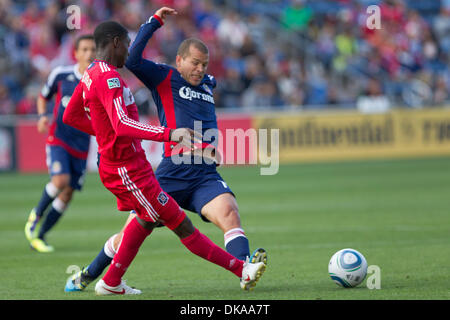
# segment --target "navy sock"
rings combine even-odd
[[[38,204],[35,208],[36,214],[37,216],[42,217],[44,212],[52,201],[55,199],[56,195],[54,197],[50,196],[47,190],[47,187],[44,189]]]
[[[57,222],[61,217],[67,206],[67,204],[63,202],[60,198],[56,198],[53,202],[51,208],[46,217],[44,222],[43,223],[39,232],[38,238],[44,240],[45,235]]]
[[[110,265],[113,258],[109,257],[105,252],[103,247],[101,250],[94,260],[89,265],[87,269],[88,275],[94,279],[100,276],[106,268]]]
[[[244,236],[240,236],[228,241],[226,244],[226,251],[235,257],[241,260],[245,261],[246,257],[250,255],[249,251],[249,243],[248,239]]]
[[[43,240],[44,240],[45,234],[55,225],[62,215],[62,213],[58,212],[53,206],[47,215],[39,231],[38,239],[39,238]]]
[[[107,240],[105,244],[96,257],[87,268],[87,274],[90,278],[94,279],[100,276],[106,268],[110,265],[113,258],[115,254],[114,243],[115,238],[117,235],[116,233]]]

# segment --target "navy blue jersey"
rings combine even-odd
[[[161,125],[174,129],[183,127],[194,129],[194,121],[201,121],[203,132],[208,129],[213,129],[217,130],[217,122],[216,118],[214,100],[212,92],[216,85],[216,81],[214,77],[206,74],[198,86],[193,86],[188,83],[174,67],[164,64],[159,64],[142,58],[143,51],[148,41],[156,30],[161,27],[161,23],[152,16],[148,22],[142,25],[130,50],[130,54],[126,63],[126,67],[138,77],[151,92],[157,108],[159,118]],[[165,156],[170,156],[170,148],[175,144],[175,142],[165,143]],[[204,137],[204,143],[214,143],[215,133],[208,142]]]
[[[164,64],[158,64],[142,58],[143,51],[148,41],[156,30],[162,25],[158,18],[152,17],[148,22],[142,25],[130,50],[130,54],[126,64],[127,68],[137,76],[151,92],[157,107],[159,119],[162,125],[173,129],[183,127],[195,129],[193,121],[201,121],[203,132],[212,128],[216,133],[209,137],[202,136],[204,144],[215,143],[214,138],[217,138],[217,124],[214,101],[212,92],[216,85],[216,79],[212,76],[206,74],[198,86],[193,86],[188,83],[175,68]],[[172,196],[182,208],[199,213],[203,220],[207,220],[201,214],[201,210],[205,204],[223,193],[233,193],[217,171],[215,164],[174,164],[170,158],[171,151],[170,147],[176,143],[165,143],[165,156],[156,170],[155,175],[162,188]]]
[[[78,65],[71,66],[61,66],[54,69],[50,74],[47,81],[40,94],[44,99],[49,100],[55,97],[55,103],[53,111],[53,122],[50,128],[47,140],[47,144],[52,145],[57,145],[62,147],[71,155],[86,160],[89,148],[90,136],[81,131],[63,123],[62,118],[66,107],[72,95],[82,76],[78,70]]]

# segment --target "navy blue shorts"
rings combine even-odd
[[[158,167],[155,173],[157,179],[162,189],[173,197],[178,204],[184,209],[197,213],[204,221],[209,222],[201,213],[202,207],[217,196],[224,193],[230,193],[234,196],[235,195],[217,171],[215,164],[174,164],[169,157],[165,157]]]
[[[84,177],[86,169],[87,160],[81,159],[73,156],[68,153],[63,147],[59,146],[50,145],[46,145],[46,153],[47,165],[49,172],[50,176],[61,174],[69,174],[71,178],[70,186],[74,189],[81,190],[84,183]]]

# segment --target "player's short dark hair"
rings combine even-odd
[[[90,34],[84,34],[86,35],[82,35],[76,38],[75,43],[75,50],[77,50],[79,46],[81,41],[86,40],[90,40],[95,41],[94,38],[94,36]]]
[[[209,54],[209,51],[207,47],[204,42],[203,43],[200,39],[194,38],[188,38],[183,41],[180,45],[176,54],[184,58],[189,54],[189,50],[191,46],[193,46],[201,52],[205,54]]]
[[[109,43],[116,37],[122,38],[128,35],[128,31],[121,24],[115,21],[107,21],[101,23],[95,28],[94,33],[94,37],[97,48],[103,48]]]

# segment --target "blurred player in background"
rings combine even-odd
[[[216,85],[215,77],[205,74],[209,60],[208,49],[199,39],[187,39],[180,45],[176,60],[177,68],[142,59],[142,53],[154,31],[163,25],[167,15],[177,14],[175,10],[163,6],[140,29],[132,46],[126,65],[151,91],[158,109],[158,113],[161,125],[171,128],[188,127],[194,130],[194,121],[201,121],[203,130],[217,129],[214,101],[211,92]],[[194,164],[194,155],[191,164],[174,164],[171,157],[175,146],[174,142],[165,142],[164,147],[164,157],[155,173],[162,189],[175,199],[182,208],[198,213],[204,221],[213,223],[223,231],[226,251],[235,257],[244,261],[248,258],[251,263],[263,262],[267,264],[267,252],[259,247],[250,256],[248,240],[241,226],[237,203],[233,193],[216,169],[216,163],[202,161],[198,164]],[[65,291],[82,291],[88,284],[101,275],[104,269],[109,265],[122,238],[122,232],[110,237],[98,255],[90,264],[67,281]],[[214,141],[203,141],[199,148],[204,150],[208,149],[208,154],[215,154]],[[187,94],[194,91],[195,97]],[[127,222],[132,221],[132,214]]]
[[[172,197],[162,190],[141,146],[141,139],[179,143],[194,151],[193,142],[198,142],[202,135],[187,128],[172,128],[161,126],[152,126],[139,122],[138,110],[131,92],[116,69],[123,67],[128,56],[128,49],[130,41],[127,30],[117,22],[107,21],[97,26],[94,32],[96,47],[96,58],[83,75],[81,82],[76,88],[63,117],[64,122],[89,134],[95,135],[99,146],[99,175],[104,186],[116,196],[119,211],[135,210],[136,214],[124,228],[120,245],[105,275],[96,283],[95,290],[97,295],[124,294],[140,294],[141,291],[130,287],[121,279],[133,260],[146,237],[150,235],[155,226],[162,223],[175,233],[186,248],[198,256],[224,268],[240,278],[242,288],[253,287],[266,268],[264,262],[254,263],[245,262],[236,258],[219,247],[192,225],[190,220]]]
[[[55,249],[45,241],[45,236],[61,217],[67,208],[72,198],[74,190],[82,190],[90,139],[89,135],[63,123],[62,119],[64,111],[85,70],[92,62],[95,56],[95,43],[92,35],[83,35],[76,39],[74,53],[77,64],[70,66],[61,66],[56,68],[51,72],[45,85],[42,90],[37,102],[37,106],[39,118],[37,125],[38,132],[43,133],[49,131],[46,143],[46,151],[47,165],[50,175],[50,180],[46,185],[38,204],[32,209],[25,227],[25,235],[32,248],[39,252],[51,252]],[[53,112],[53,121],[50,126],[50,117],[48,113],[47,102],[55,96],[55,102]],[[51,207],[38,232],[37,227],[51,203]]]

